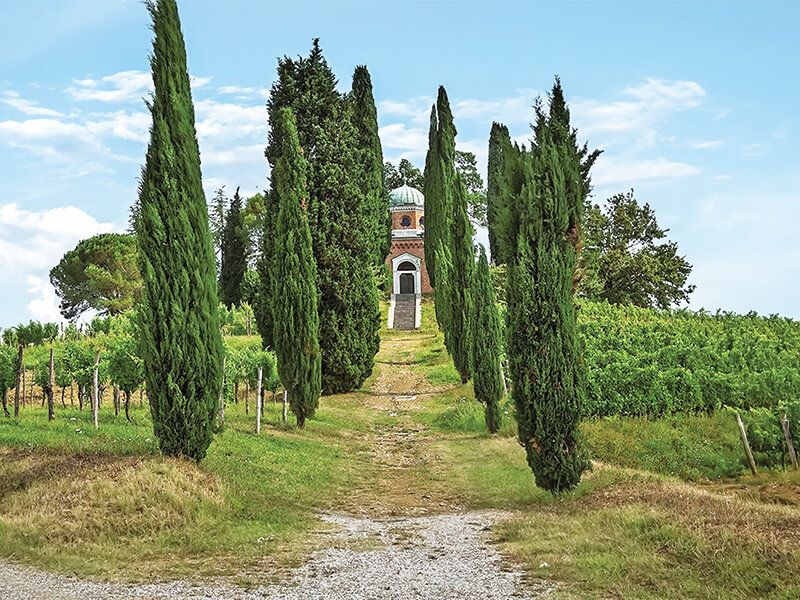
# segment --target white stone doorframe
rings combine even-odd
[[[404,253],[392,259],[393,284],[392,293],[397,294],[400,290],[400,275],[406,273],[411,273],[414,277],[414,284],[415,294],[419,295],[421,292],[421,267],[422,259],[409,253]],[[415,271],[399,271],[398,268],[402,262],[410,262],[415,266]]]

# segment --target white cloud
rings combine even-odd
[[[60,319],[55,292],[49,282],[48,271],[56,265],[66,251],[70,250],[81,240],[99,233],[113,232],[121,230],[113,224],[100,222],[84,211],[74,206],[66,206],[37,211],[26,210],[13,203],[0,206],[0,279],[7,281],[27,282],[27,292],[33,298],[26,304],[32,318],[51,321]]]
[[[145,143],[149,141],[149,128],[151,124],[151,115],[145,111],[128,113],[123,110],[109,113],[101,113],[93,115],[97,120],[87,121],[86,126],[91,133],[101,137],[112,136],[121,139]]]
[[[695,142],[689,143],[689,147],[696,149],[712,149],[721,147],[723,144],[723,142],[719,140],[708,140],[710,141]]]
[[[268,127],[268,117],[266,109],[263,105],[247,106],[226,102],[219,102],[212,100],[202,100],[195,103],[197,133],[200,138],[224,140],[253,136],[266,142]]]
[[[49,281],[37,276],[31,275],[27,277],[27,292],[35,297],[27,305],[28,311],[33,319],[42,322],[60,322],[64,320],[59,309],[59,300],[54,287],[50,283]]]
[[[32,116],[40,116],[63,117],[63,113],[52,109],[38,106],[36,102],[27,99],[21,98],[17,92],[11,91],[6,91],[3,98],[0,101],[1,102],[16,109],[24,114]]]
[[[628,184],[633,182],[651,179],[667,179],[680,178],[700,173],[697,168],[689,164],[660,158],[652,159],[628,160],[611,157],[604,154],[598,158],[592,171],[592,181],[597,185],[604,185],[624,183]]]
[[[153,88],[152,80],[150,72],[144,72],[137,70],[128,70],[119,72],[102,78],[98,80],[90,78],[81,80],[73,79],[75,85],[64,90],[78,100],[91,100],[103,102],[115,102],[120,103],[125,102],[138,101],[149,93]]]

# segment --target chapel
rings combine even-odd
[[[433,293],[425,264],[424,247],[424,196],[418,189],[404,185],[389,192],[392,229],[391,249],[385,263],[390,267],[392,285],[388,323],[388,328],[401,329],[417,329],[420,324],[420,300],[422,294]]]

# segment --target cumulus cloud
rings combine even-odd
[[[32,318],[51,321],[60,319],[55,292],[49,282],[49,270],[56,265],[66,251],[70,250],[81,240],[96,234],[119,231],[115,225],[98,221],[86,212],[74,206],[65,206],[36,211],[26,210],[13,203],[0,206],[0,278],[5,281],[25,281],[30,299],[27,306]]]
[[[26,99],[20,97],[19,93],[12,91],[6,91],[3,98],[0,98],[0,102],[12,107],[26,115],[37,116],[64,117],[64,114],[58,111],[44,107],[39,106],[36,102]]]
[[[122,103],[126,102],[139,101],[153,89],[151,73],[138,70],[123,71],[97,79],[73,79],[74,86],[68,87],[65,91],[78,100]]]
[[[592,171],[592,180],[596,185],[625,184],[631,184],[639,181],[655,179],[666,179],[687,177],[699,173],[698,168],[683,162],[669,160],[662,158],[634,160],[628,160],[602,155],[597,161]]]

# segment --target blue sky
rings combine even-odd
[[[689,307],[780,314],[800,319],[800,160],[794,143],[800,133],[799,2],[510,2],[494,1],[388,2],[295,2],[179,0],[193,86],[206,191],[224,185],[251,193],[267,187],[268,168],[263,153],[267,132],[265,102],[279,56],[307,54],[313,37],[320,37],[324,53],[346,90],[356,64],[367,64],[373,79],[385,157],[395,162],[404,156],[423,166],[428,113],[438,85],[445,85],[454,108],[459,148],[475,152],[484,171],[490,122],[503,121],[519,141],[528,139],[532,100],[560,75],[581,138],[604,151],[593,172],[596,202],[633,188],[639,201],[649,203],[694,268],[691,280],[697,287]],[[145,7],[136,0],[0,0],[0,174],[4,183],[0,209],[0,328],[33,318],[57,320],[57,299],[47,281],[47,272],[80,238],[125,228],[147,142],[149,119],[142,98],[148,94],[151,33]]]

